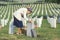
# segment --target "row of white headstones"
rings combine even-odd
[[[7,25],[8,22],[10,17],[10,10],[9,10],[8,18],[6,20],[5,17],[6,17],[7,13],[9,7],[6,8],[6,7],[3,7],[2,10],[4,9],[4,12],[0,15],[1,18],[5,11],[5,14],[4,17],[2,19],[0,19],[1,22],[1,26],[4,27],[5,25]],[[17,9],[17,7],[20,7],[19,5],[17,6],[15,5],[14,9]],[[6,13],[5,10],[6,10]],[[12,13],[13,13],[13,10]],[[35,7],[34,8],[35,9]],[[35,5],[36,6],[36,5]],[[13,6],[12,6],[13,7]],[[33,6],[32,6],[33,7]],[[5,8],[5,9],[4,8]],[[7,9],[7,10],[6,9]],[[13,14],[12,15],[13,15]]]
[[[12,11],[10,9],[11,9],[11,7],[13,8],[14,7],[15,10],[17,7],[20,7],[20,6],[17,6],[17,7],[15,6],[15,7],[14,6],[9,6],[9,7],[7,7],[5,6],[5,7],[2,7],[2,6],[0,7],[1,8],[1,13],[3,13],[0,15],[0,25],[3,27],[8,24],[7,24],[11,15],[10,14],[13,13],[13,10]],[[8,15],[7,18],[6,18],[7,13],[8,13]],[[3,9],[5,10],[2,12]],[[3,17],[2,20],[1,17]],[[8,12],[8,10],[10,11]],[[4,15],[4,17],[2,15]],[[6,13],[4,14],[4,13]],[[16,7],[16,8],[15,7]],[[10,12],[11,11],[11,12]],[[13,14],[12,15],[13,15]],[[13,16],[12,16],[13,17]],[[6,19],[5,18],[6,18]]]
[[[9,19],[9,17],[7,19],[4,19],[5,18],[1,19],[1,23],[3,27],[8,24],[7,24],[9,20],[8,19]],[[37,25],[38,25],[38,27],[41,27],[42,21],[43,20],[43,17],[40,17],[40,18],[36,18],[37,20],[36,21],[37,21]],[[49,18],[48,16],[47,19],[50,24],[52,25],[54,22],[52,23],[52,21],[51,20],[54,20],[54,18]],[[53,13],[55,13],[54,10],[52,9]],[[55,9],[55,10],[58,13],[59,11],[58,11]],[[42,10],[42,15],[43,15],[43,10]],[[56,25],[55,25],[55,28],[56,28]],[[50,10],[49,11],[51,13]],[[51,21],[51,23],[49,21]],[[5,14],[5,15],[7,15]],[[49,19],[51,19],[49,20]],[[56,22],[56,20],[55,21]],[[43,8],[43,7],[42,7]],[[37,9],[36,10],[37,10]],[[9,14],[10,15],[10,14]],[[4,16],[5,17],[5,16]],[[55,18],[56,19],[56,18]],[[39,21],[40,21],[40,22]],[[40,26],[39,26],[40,25]],[[52,26],[51,27],[52,27]]]
[[[4,10],[5,14],[3,13],[0,15],[0,24],[3,28],[6,24],[7,25],[8,22],[10,17],[10,12],[9,7],[5,8],[7,7],[3,7],[2,9],[7,8]],[[7,17],[7,19],[5,19],[7,14],[7,13],[8,9],[9,10],[8,14],[9,13]],[[3,18],[1,20],[1,18],[2,16]],[[2,15],[3,15],[5,16],[3,17]],[[5,11],[6,9],[6,13]]]

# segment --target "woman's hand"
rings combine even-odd
[[[32,23],[32,20],[28,20],[28,22]]]

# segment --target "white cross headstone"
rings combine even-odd
[[[42,23],[43,17],[39,17],[41,18],[37,18],[37,26],[40,27],[41,27]]]
[[[3,28],[5,25],[7,25],[8,21],[8,19],[1,19],[1,24]]]
[[[52,28],[56,28],[56,17],[53,18],[47,17],[47,19],[50,24]]]
[[[5,24],[5,23],[4,19],[1,19],[1,24],[3,28]]]

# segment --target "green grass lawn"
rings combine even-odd
[[[43,23],[41,28],[36,28],[36,29],[38,36],[37,38],[28,37],[24,35],[19,35],[13,34],[15,35],[9,35],[8,32],[8,26],[3,27],[5,28],[0,29],[0,40],[60,40],[60,24],[57,24],[57,28],[55,29],[51,28],[50,25],[50,23],[49,25],[46,19],[45,20],[44,18]],[[17,31],[17,28],[14,30]]]

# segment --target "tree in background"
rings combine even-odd
[[[56,3],[60,3],[60,0],[45,0],[45,2],[46,2],[49,3],[47,2]]]

